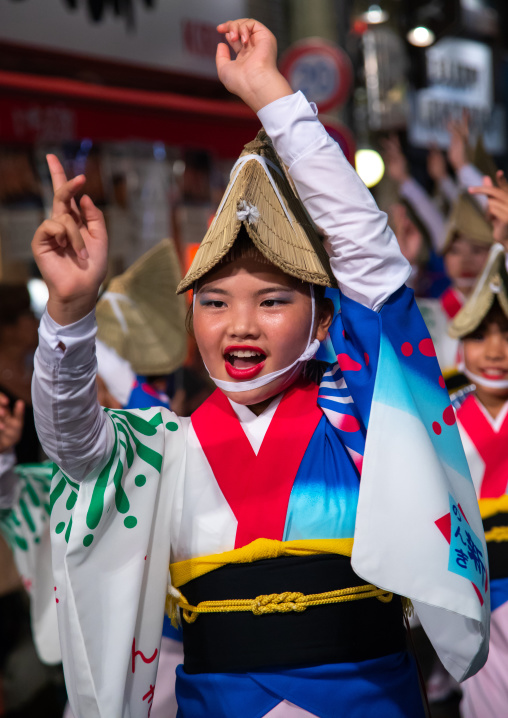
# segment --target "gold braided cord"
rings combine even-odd
[[[245,612],[250,611],[257,616],[274,613],[304,612],[308,607],[360,600],[370,598],[376,598],[385,604],[393,599],[393,594],[370,584],[360,586],[335,590],[322,593],[305,595],[299,592],[285,592],[278,594],[259,595],[254,599],[237,599],[218,601],[204,601],[195,606],[189,604],[183,595],[177,602],[187,623],[194,623],[200,614],[213,613]]]
[[[485,538],[487,542],[501,542],[508,541],[508,526],[496,526],[491,529],[485,533]]]

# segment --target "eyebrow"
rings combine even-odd
[[[276,285],[261,289],[255,292],[255,296],[262,296],[274,292],[283,292],[292,293],[296,291],[292,287],[288,287],[284,285]],[[207,293],[212,293],[224,296],[229,296],[230,292],[220,288],[208,287],[206,285],[198,290],[198,294]]]
[[[218,295],[228,296],[229,294],[230,293],[225,290],[219,288],[209,287],[206,286],[202,287],[198,290],[198,294],[211,293],[220,294]]]
[[[276,285],[267,288],[261,289],[256,292],[256,296],[260,296],[268,294],[274,292],[285,292],[292,293],[295,291],[292,287],[288,287],[283,285]]]

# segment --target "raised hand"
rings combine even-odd
[[[401,147],[399,138],[396,134],[392,134],[389,138],[383,140],[381,144],[383,153],[383,157],[385,162],[388,175],[393,181],[400,185],[409,179],[408,163]]]
[[[9,408],[9,400],[4,394],[0,393],[0,453],[7,451],[13,448],[20,440],[23,427],[24,413],[25,406],[23,401],[19,400],[16,402],[12,411]]]
[[[444,154],[436,147],[432,147],[429,151],[427,157],[427,171],[432,180],[437,184],[448,176],[448,171]]]
[[[456,172],[469,162],[467,154],[469,143],[469,117],[466,111],[464,112],[460,121],[453,120],[448,123],[448,128],[450,135],[450,143],[448,151],[448,159],[451,165]]]
[[[245,18],[218,24],[217,31],[225,36],[227,43],[219,43],[217,49],[216,62],[219,79],[230,92],[237,95],[255,112],[271,102],[284,96],[292,94],[291,87],[277,69],[277,43],[275,37],[265,26],[253,19]],[[230,46],[236,54],[236,59],[231,59]]]
[[[107,235],[103,214],[88,196],[83,196],[78,207],[75,197],[86,181],[83,174],[68,181],[61,164],[55,155],[47,155],[53,185],[54,195],[51,218],[43,222],[37,230],[32,241],[32,250],[36,262],[49,290],[48,312],[57,323],[65,325],[78,320],[90,312],[94,307],[100,285],[105,277],[107,269]]]
[[[488,218],[492,225],[493,229],[493,236],[495,241],[503,243],[508,251],[508,182],[505,177],[503,171],[499,170],[496,175],[498,186],[495,187],[490,177],[486,176],[483,179],[483,186],[469,187],[469,193],[475,195],[482,195],[488,197]]]

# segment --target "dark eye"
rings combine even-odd
[[[261,304],[262,307],[269,307],[267,308],[279,306],[288,303],[281,299],[277,299],[273,298],[275,299],[268,299],[264,300]]]
[[[474,341],[479,342],[484,340],[485,339],[485,335],[481,332],[474,332],[467,338]]]
[[[201,306],[216,308],[222,308],[226,306],[225,302],[221,300],[204,300],[200,302]]]

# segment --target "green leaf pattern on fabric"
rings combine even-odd
[[[132,510],[135,496],[128,496],[124,486],[124,478],[126,474],[126,467],[130,469],[136,456],[159,473],[162,467],[162,454],[152,448],[147,442],[154,443],[153,438],[160,430],[163,420],[159,409],[153,416],[145,418],[136,412],[104,409],[112,421],[114,432],[114,445],[110,458],[95,480],[86,514],[86,528],[90,530],[83,538],[83,545],[87,548],[93,544],[95,532],[105,517],[106,490],[112,483],[115,491],[114,500],[114,507],[118,513],[126,515],[123,524],[127,530],[134,528],[138,521]],[[58,470],[53,478],[51,496],[51,510],[57,509],[58,517],[54,530],[59,534],[65,530],[65,539],[68,544],[72,529],[72,512],[76,503],[79,486]],[[138,489],[145,484],[139,482],[134,484]],[[112,509],[109,505],[106,513]]]
[[[17,505],[10,509],[0,511],[0,529],[13,551],[20,550],[27,553],[33,544],[38,544],[41,538],[41,534],[50,516],[50,489],[52,476],[54,472],[52,463],[32,464],[19,465],[15,470],[19,477],[21,485],[20,497]]]

